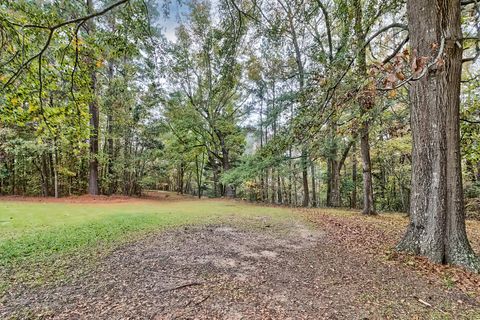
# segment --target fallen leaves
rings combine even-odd
[[[376,216],[362,216],[358,211],[340,211],[312,209],[302,211],[302,215],[315,224],[329,233],[346,248],[360,254],[375,256],[384,263],[393,263],[418,272],[430,279],[447,287],[452,286],[471,296],[474,296],[480,303],[480,275],[475,274],[456,266],[435,264],[423,257],[397,252],[394,248],[402,236],[408,222],[407,218],[397,214],[388,214]],[[480,230],[480,222],[470,220],[467,224],[474,249],[479,250]]]

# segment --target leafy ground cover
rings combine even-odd
[[[0,220],[11,222],[2,224],[2,233],[0,237],[3,289],[0,301],[0,318],[25,319],[33,318],[56,319],[110,319],[114,318],[149,319],[213,319],[476,319],[480,318],[480,277],[458,268],[434,265],[420,258],[396,254],[392,248],[404,230],[407,219],[401,215],[391,214],[365,218],[356,211],[267,207],[232,201],[182,199],[157,201],[122,198],[111,201],[100,199],[78,199],[49,202],[39,201],[0,201]],[[480,249],[480,223],[469,222],[468,227],[474,249]]]

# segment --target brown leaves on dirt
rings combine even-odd
[[[431,280],[447,287],[455,287],[480,302],[480,276],[456,266],[435,264],[422,257],[397,252],[394,247],[402,237],[408,223],[408,218],[398,214],[384,214],[376,216],[364,216],[356,211],[309,209],[298,209],[308,220],[335,237],[336,240],[349,250],[374,257],[383,262],[389,264],[393,263],[422,274]],[[470,241],[475,251],[480,253],[480,221],[467,221],[467,228]]]
[[[163,201],[197,199],[195,197],[186,195],[181,195],[174,192],[160,191],[146,191],[140,196],[133,196],[113,195],[109,196],[105,195],[75,195],[56,198],[52,197],[32,196],[0,196],[0,201],[18,201],[48,203],[73,203],[96,204],[107,203],[105,204],[114,203],[133,203],[147,201]]]

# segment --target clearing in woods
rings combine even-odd
[[[0,202],[0,267],[1,285],[0,318],[89,319],[288,319],[480,319],[480,277],[458,268],[434,265],[420,258],[397,254],[391,249],[402,234],[408,219],[402,216],[393,214],[365,218],[354,211],[318,209],[295,209],[259,206],[237,201],[217,200],[197,200],[160,192],[147,199],[84,197],[55,200],[4,198]],[[468,222],[471,243],[476,250],[480,249],[480,222]]]

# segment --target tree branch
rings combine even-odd
[[[480,121],[470,120],[462,118],[459,120],[465,122],[472,124],[480,124]]]
[[[25,68],[29,66],[31,62],[38,58],[41,58],[43,54],[48,48],[50,44],[54,34],[56,30],[62,27],[72,24],[78,23],[83,24],[84,22],[96,17],[100,16],[121,5],[130,1],[131,0],[121,0],[100,11],[90,14],[86,16],[65,21],[52,26],[48,26],[29,24],[23,25],[10,22],[9,23],[18,27],[25,28],[35,28],[47,30],[49,31],[48,37],[46,42],[40,51],[36,54],[31,57],[19,67],[3,86],[3,91],[8,86],[12,84]]]
[[[52,26],[48,26],[29,24],[25,25],[15,24],[14,25],[24,28],[34,28],[47,29],[52,31],[67,25],[72,24],[80,23],[80,22],[89,20],[96,17],[100,16],[125,3],[129,2],[131,0],[121,0],[107,7],[100,11],[94,12],[90,14],[83,17],[73,19],[62,22]]]
[[[397,55],[403,47],[409,40],[409,36],[407,36],[396,48],[393,52],[382,61],[383,64],[385,64],[387,63]]]
[[[382,91],[388,91],[397,89],[410,82],[417,81],[421,79],[426,75],[430,68],[434,66],[440,59],[443,53],[444,53],[445,43],[445,38],[442,37],[440,47],[437,56],[424,68],[420,74],[420,75],[416,76],[413,74],[409,77],[399,83],[391,88],[386,87],[388,88],[383,87],[381,88],[377,88],[377,90]]]

